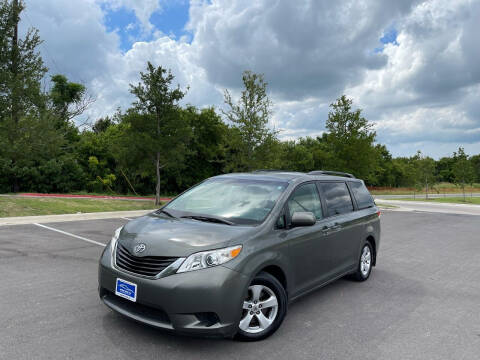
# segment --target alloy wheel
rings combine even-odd
[[[268,287],[264,285],[251,285],[248,289],[248,294],[243,303],[243,312],[241,320],[239,324],[239,328],[244,331],[251,334],[258,333],[265,330],[270,327],[275,320],[278,312],[278,300],[274,292]]]
[[[369,246],[365,246],[362,251],[361,257],[360,260],[360,270],[363,276],[366,277],[368,276],[371,266],[371,252]]]

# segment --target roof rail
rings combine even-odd
[[[355,176],[349,173],[334,171],[320,170],[316,170],[308,173],[308,175],[325,175],[340,176],[344,177],[355,178]]]
[[[282,172],[289,172],[288,170],[274,169],[258,169],[256,170],[251,171],[254,172]]]

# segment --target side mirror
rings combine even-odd
[[[294,212],[292,216],[291,222],[291,226],[294,227],[307,226],[311,226],[315,224],[316,223],[316,219],[315,215],[311,212]]]

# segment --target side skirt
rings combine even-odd
[[[312,288],[305,290],[298,294],[293,297],[289,298],[289,303],[291,303],[300,298],[308,294],[325,286],[339,279],[356,271],[356,266],[324,282],[314,286]]]

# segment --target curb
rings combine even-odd
[[[125,196],[120,196],[98,195],[91,195],[69,194],[54,194],[32,193],[20,193],[11,196],[26,197],[40,197],[63,198],[74,198],[97,199],[103,199],[126,200],[143,200],[147,201],[156,199],[153,197],[147,197]],[[172,199],[165,197],[160,199],[160,201],[168,201]]]
[[[143,216],[144,215],[153,212],[155,209],[149,210],[120,211],[112,212],[105,212],[87,213],[73,214],[51,215],[32,216],[14,217],[8,217],[0,218],[0,226],[42,223],[67,222],[70,221],[93,220],[104,219],[108,219]]]

